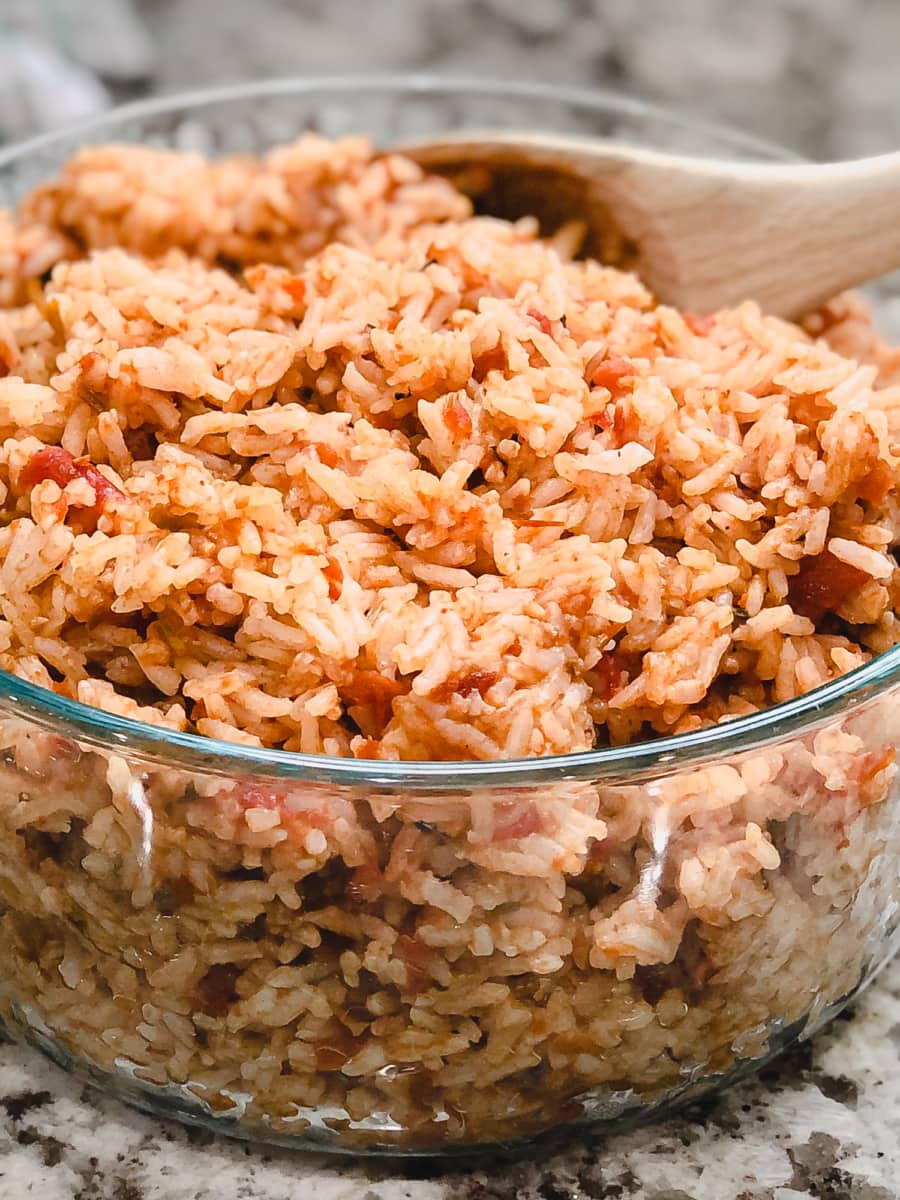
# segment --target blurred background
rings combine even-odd
[[[15,139],[133,97],[220,82],[278,75],[419,69],[615,88],[734,124],[818,158],[848,157],[900,147],[899,0],[384,0],[0,0],[0,140]]]

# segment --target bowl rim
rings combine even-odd
[[[550,83],[481,78],[464,74],[414,71],[393,74],[365,72],[319,76],[282,76],[172,92],[127,102],[0,147],[0,170],[20,160],[80,136],[86,136],[125,122],[162,116],[181,109],[199,109],[210,105],[254,99],[325,92],[340,94],[361,90],[414,93],[422,96],[441,91],[463,91],[496,98],[543,99],[598,111],[605,110],[639,118],[651,118],[678,128],[721,139],[732,147],[778,159],[802,161],[795,153],[764,138],[732,126],[611,89],[579,87]]]
[[[0,711],[105,752],[117,751],[149,765],[189,768],[205,774],[254,776],[319,784],[376,787],[399,793],[412,788],[438,793],[482,787],[521,787],[554,782],[605,780],[635,784],[684,767],[699,767],[730,755],[748,752],[817,730],[831,719],[858,709],[900,684],[900,643],[825,685],[793,699],[695,731],[632,744],[538,758],[441,762],[364,760],[254,747],[145,723],[82,704],[0,670]],[[41,153],[138,121],[183,111],[187,114],[212,105],[291,95],[342,94],[365,90],[418,95],[460,91],[498,98],[539,99],[654,121],[722,140],[735,150],[784,160],[797,157],[756,136],[613,91],[417,72],[413,73],[286,77],[185,91],[128,103],[0,149],[0,172]]]

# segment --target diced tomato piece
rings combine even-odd
[[[333,1035],[329,1035],[326,1042],[317,1046],[315,1050],[315,1058],[317,1070],[332,1071],[339,1070],[362,1049],[365,1041],[361,1038],[355,1038],[346,1028],[340,1027]]]
[[[589,381],[595,386],[604,387],[613,392],[619,387],[623,380],[636,375],[636,369],[630,360],[619,357],[610,357],[602,361],[594,370]]]
[[[473,370],[473,376],[479,382],[483,381],[487,374],[493,370],[504,370],[507,365],[507,357],[502,345],[498,345],[492,349],[478,356],[475,360]]]
[[[837,610],[852,593],[870,578],[867,573],[837,558],[827,550],[816,556],[808,557],[802,560],[799,572],[790,580],[788,598],[795,612],[817,623],[828,613]]]
[[[340,598],[343,582],[343,572],[337,561],[328,555],[326,566],[322,568],[322,572],[328,583],[330,599],[334,601]]]
[[[465,697],[469,697],[476,692],[482,696],[497,680],[497,673],[493,671],[475,671],[467,674],[458,682],[455,689],[457,693]]]
[[[355,747],[354,753],[357,758],[368,760],[377,760],[380,747],[380,743],[377,739],[371,738],[366,738]]]
[[[153,900],[160,913],[164,916],[172,916],[193,900],[196,894],[196,890],[188,879],[181,876],[173,879],[164,879],[156,888],[153,894]]]
[[[891,471],[883,462],[879,462],[865,477],[858,482],[857,487],[858,494],[860,499],[872,504],[879,504],[893,487],[893,479]]]
[[[125,494],[96,468],[91,464],[84,464],[79,466],[79,471],[94,490],[97,498],[97,503],[101,506],[111,499],[126,499]]]
[[[593,420],[596,427],[604,431],[610,430],[613,426],[617,406],[611,403],[606,405],[602,411],[595,414]]]
[[[543,333],[549,335],[552,331],[552,325],[548,318],[538,309],[533,308],[528,310],[527,315],[536,323]]]
[[[234,797],[244,808],[278,809],[283,805],[287,795],[282,791],[261,783],[247,782],[234,785],[233,792]]]
[[[613,839],[607,837],[603,839],[592,839],[589,844],[585,867],[588,872],[595,872],[602,869],[611,856],[614,846]]]
[[[628,684],[629,680],[628,672],[621,667],[612,653],[603,656],[590,673],[589,678],[596,696],[601,701],[608,702],[614,695]]]
[[[70,760],[81,758],[81,749],[78,744],[70,739],[57,735],[48,735],[47,744],[51,759]]]
[[[79,358],[78,365],[82,376],[95,373],[103,368],[104,361],[98,353],[94,352],[90,352]]]
[[[471,671],[461,675],[451,677],[435,688],[433,694],[436,699],[443,700],[449,699],[454,695],[460,695],[467,698],[477,693],[483,697],[487,690],[497,681],[498,675],[493,671]]]
[[[393,945],[393,956],[404,963],[414,982],[425,979],[427,974],[426,969],[431,960],[432,954],[430,948],[417,938],[406,934],[400,934]]]
[[[349,682],[338,687],[345,703],[371,709],[378,725],[383,729],[391,719],[394,699],[407,691],[407,686],[404,682],[388,678],[373,670],[362,670],[354,672]]]
[[[323,1045],[315,1048],[315,1064],[317,1070],[328,1072],[329,1071],[339,1071],[352,1056],[349,1051],[333,1046]]]
[[[301,277],[295,276],[289,276],[280,280],[279,285],[282,290],[296,303],[302,303],[305,298],[306,292],[306,283]]]
[[[353,872],[351,878],[346,887],[346,895],[349,900],[354,903],[370,902],[378,899],[384,889],[384,877],[377,864],[373,862],[357,867]]]
[[[95,508],[100,508],[110,499],[126,499],[124,493],[110,481],[91,463],[75,459],[71,453],[60,447],[46,447],[35,454],[22,470],[19,476],[19,486],[27,491],[47,479],[53,480],[61,488],[79,478],[86,480],[94,490],[96,498]]]
[[[231,1006],[238,998],[235,988],[236,981],[241,971],[234,963],[212,965],[197,985],[197,1009],[208,1016],[215,1018],[223,1018]]]
[[[494,840],[499,841],[525,837],[543,830],[543,821],[536,805],[530,800],[525,802],[513,801],[498,805],[495,811]]]
[[[18,354],[15,345],[11,342],[4,338],[0,338],[0,377],[5,377],[11,373],[18,361]]]
[[[62,488],[78,477],[74,457],[67,451],[58,447],[48,447],[37,452],[22,469],[19,476],[19,484],[22,490],[29,490],[46,479],[51,479]]]
[[[462,437],[470,437],[473,430],[473,423],[470,414],[458,398],[454,396],[446,404],[444,410],[444,422],[452,434]]]
[[[612,430],[621,445],[636,439],[638,432],[638,424],[634,415],[630,410],[626,410],[621,402],[615,406],[612,423]]]

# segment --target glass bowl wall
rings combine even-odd
[[[893,651],[811,696],[701,733],[624,749],[518,763],[398,764],[268,753],[154,729],[83,708],[8,677],[0,678],[0,1014],[12,1031],[133,1104],[240,1136],[353,1152],[443,1153],[651,1111],[726,1082],[817,1027],[871,977],[897,945],[900,794],[894,758],[900,738],[900,651]],[[379,145],[459,127],[547,129],[727,157],[777,157],[756,141],[610,96],[418,77],[387,80],[282,81],[137,106],[0,154],[0,201],[10,203],[54,173],[79,145],[116,140],[218,153],[258,151],[310,128],[329,136],[368,131]]]

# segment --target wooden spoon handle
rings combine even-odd
[[[721,163],[697,164],[696,173],[670,172],[654,181],[668,189],[669,211],[663,222],[647,220],[647,213],[633,213],[642,230],[631,228],[641,249],[641,265],[651,285],[683,306],[705,311],[752,297],[768,312],[789,317],[801,315],[840,292],[900,268],[900,153],[838,164],[769,165]]]

